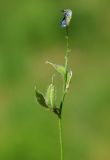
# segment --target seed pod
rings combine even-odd
[[[45,98],[42,93],[36,90],[36,87],[35,89],[35,93],[37,101],[41,106],[48,108],[48,106],[47,106]]]
[[[52,84],[50,84],[47,90],[46,95],[46,103],[48,107],[54,108],[55,106],[55,95],[56,97],[55,92],[55,86]]]
[[[66,92],[69,88],[70,82],[72,77],[72,73],[71,69],[67,72],[67,76],[66,87]]]

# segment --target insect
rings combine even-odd
[[[61,22],[61,27],[67,27],[69,24],[71,20],[72,16],[72,10],[68,9],[66,9],[62,10],[62,11],[64,15],[64,16]]]

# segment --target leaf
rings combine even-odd
[[[72,73],[71,68],[67,73],[67,77],[66,86],[66,90],[68,90],[72,76]]]
[[[42,93],[41,93],[35,89],[35,92],[38,103],[44,107],[48,108],[47,104],[46,103],[45,99]]]
[[[63,76],[65,76],[66,72],[66,70],[64,66],[60,65],[54,64],[48,61],[45,62],[49,64],[54,68],[55,68],[55,70]]]
[[[46,95],[46,102],[47,106],[51,107],[52,108],[56,107],[55,106],[55,95],[56,97],[55,92],[55,86],[52,84],[50,84],[47,90]]]

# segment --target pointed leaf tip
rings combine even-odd
[[[46,61],[46,63],[51,65],[55,70],[63,76],[65,76],[66,72],[66,70],[64,66],[52,63],[48,61]]]

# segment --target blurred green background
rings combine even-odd
[[[70,65],[74,73],[70,89],[66,98],[63,110],[63,117],[62,121],[63,125],[63,137],[65,160],[110,160],[110,78],[110,7],[109,9],[110,1],[96,0],[89,1],[85,0],[64,1],[64,0],[57,1],[45,0],[18,0],[1,0],[0,3],[0,160],[60,160],[60,153],[58,127],[58,121],[55,115],[48,112],[36,103],[34,89],[35,83],[41,91],[45,93],[47,88],[51,81],[51,76],[54,72],[53,68],[45,64],[45,61],[48,60],[54,63],[63,64],[64,62],[64,55],[66,47],[65,36],[65,30],[60,27],[60,21],[62,16],[61,9],[70,8],[73,10],[73,16],[69,31],[70,39],[70,43],[72,50],[70,54]],[[57,103],[59,102],[62,86],[62,81],[59,75],[55,77],[55,81],[58,91]]]

